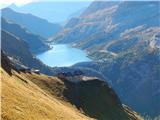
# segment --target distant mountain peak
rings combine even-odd
[[[18,6],[15,4],[13,3],[6,8],[10,8],[14,10],[18,9]]]

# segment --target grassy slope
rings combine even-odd
[[[107,85],[102,82],[96,80],[92,80],[87,82],[83,82],[78,86],[79,88],[79,93],[77,93],[75,88],[75,84],[71,84],[70,82],[64,82],[60,80],[55,77],[50,77],[43,74],[39,75],[38,74],[20,73],[24,76],[29,79],[36,84],[41,88],[51,95],[55,97],[60,101],[66,105],[69,106],[75,105],[82,112],[94,118],[97,118],[103,120],[115,120],[120,119],[127,120],[125,119],[138,120],[142,120],[142,118],[135,112],[130,109],[126,106],[123,109],[120,104],[121,104],[117,97],[111,88],[107,87]],[[79,101],[77,101],[77,96]]]
[[[2,82],[2,120],[20,120],[24,119],[33,120],[77,120],[92,119],[88,117],[89,116],[103,120],[115,120],[115,118],[120,119],[126,120],[126,118],[133,120],[141,120],[141,118],[135,113],[129,109],[126,109],[126,115],[123,109],[114,104],[118,102],[116,97],[111,89],[101,85],[98,81],[94,81],[82,82],[79,87],[80,103],[75,103],[79,101],[71,101],[77,99],[75,95],[75,85],[68,83],[66,83],[55,77],[51,77],[43,74],[37,75],[39,74],[20,73],[20,74],[12,70],[12,77],[1,68]],[[76,104],[80,104],[80,111],[76,108]],[[108,94],[98,94],[103,91],[105,93],[107,92]],[[126,117],[128,113],[130,118]],[[101,89],[98,88],[100,84]],[[88,116],[83,115],[85,114]],[[114,99],[115,96],[115,101]]]
[[[21,74],[14,72],[12,76],[10,76],[2,69],[1,68],[2,82],[2,120],[23,120],[21,119],[36,120],[61,120],[65,119],[66,120],[78,120],[89,119],[89,118],[80,113],[77,109],[70,105],[70,106],[66,103],[58,100],[52,96],[52,97],[40,88],[35,84]],[[43,76],[40,77],[43,78]]]

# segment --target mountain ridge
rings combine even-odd
[[[38,2],[34,2],[26,4],[15,9],[14,10],[18,12],[28,13],[32,13],[32,14],[41,18],[47,19],[49,22],[62,24],[63,23],[69,19],[75,11],[79,12],[78,11],[83,8],[86,8],[90,3],[90,1],[65,1],[67,2],[63,1],[64,2],[60,1],[40,1]],[[9,6],[9,8],[15,8],[11,6],[11,7]],[[78,17],[80,15],[78,12]],[[60,8],[62,9],[59,9]]]
[[[8,21],[2,17],[1,20],[1,29],[2,29],[9,32],[13,34],[17,37],[18,37],[23,40],[27,43],[28,43],[29,48],[31,52],[35,54],[43,52],[50,49],[48,45],[45,42],[45,38],[42,38],[42,37],[31,33],[26,29],[17,24],[13,23],[9,21]]]
[[[9,20],[22,26],[26,28],[30,31],[35,34],[37,34],[45,38],[48,38],[49,36],[54,34],[58,32],[61,28],[62,27],[58,24],[49,23],[47,20],[40,18],[31,14],[22,13],[13,11],[12,9],[8,8],[4,8],[1,13],[2,17],[3,17]]]

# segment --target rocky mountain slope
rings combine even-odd
[[[120,35],[123,32],[128,29],[144,25],[148,27],[158,26],[159,24],[158,17],[160,13],[159,12],[159,2],[130,2],[124,1],[126,2],[106,2],[102,1],[100,2],[93,2],[83,14],[78,18],[74,19],[74,23],[73,25],[72,18],[68,23],[62,32],[55,36],[51,39],[49,40],[57,40],[57,42],[70,43],[77,43],[78,41],[82,42],[83,41],[87,43],[86,45],[83,45],[84,48],[88,47],[87,45],[90,43],[93,47],[93,45],[102,43],[111,40],[117,39]],[[145,9],[145,13],[143,12]],[[155,18],[153,19],[150,18]]]
[[[1,20],[1,29],[2,29],[12,34],[20,39],[25,41],[28,45],[28,46],[31,51],[31,52],[36,54],[37,53],[42,52],[49,49],[49,46],[45,43],[45,39],[41,37],[31,33],[25,29],[23,28],[19,25],[7,20],[2,17]]]
[[[2,87],[2,120],[6,120],[10,119],[14,120],[29,119],[36,120],[34,119],[53,120],[60,119],[64,120],[73,119],[73,120],[78,119],[89,119],[112,120],[122,119],[125,120],[141,120],[142,118],[136,113],[132,111],[127,107],[123,107],[119,99],[115,93],[106,83],[101,81],[97,79],[90,79],[76,83],[65,80],[59,79],[56,77],[47,76],[43,74],[39,74],[22,72],[16,72],[6,56],[2,53],[1,60],[3,64],[1,68],[2,82],[3,86]],[[8,70],[6,70],[6,66],[9,70],[11,74],[8,74]]]
[[[52,37],[48,40],[57,41],[57,43],[69,43],[76,47],[86,50],[89,55],[96,62],[90,63],[81,63],[74,66],[79,67],[85,67],[89,69],[93,69],[103,74],[108,82],[111,84],[120,97],[122,101],[141,113],[149,115],[153,117],[159,115],[159,111],[160,105],[158,101],[160,101],[159,94],[160,85],[159,87],[160,73],[159,69],[160,57],[159,53],[160,51],[160,26],[159,19],[160,13],[159,9],[160,5],[160,2],[152,1],[141,2],[137,1],[107,2],[101,1],[97,1],[92,3],[84,13],[78,18],[74,18],[70,20],[63,30],[63,31]]]
[[[2,17],[4,17],[6,19],[11,21],[22,26],[23,27],[27,28],[29,31],[35,34],[37,34],[42,37],[47,38],[52,35],[60,31],[61,30],[61,26],[58,24],[54,24],[49,22],[44,19],[42,19],[31,14],[27,14],[13,11],[13,10],[9,8],[5,8],[1,10]]]
[[[43,73],[50,74],[50,75],[54,73],[52,68],[45,65],[39,60],[33,56],[29,49],[28,44],[24,41],[18,38],[12,34],[6,31],[2,30],[1,33],[1,48],[10,58],[11,56],[11,60],[17,64],[19,67],[19,65],[21,66],[25,65],[27,67],[31,68],[38,69]]]
[[[139,50],[133,53],[131,51],[129,54],[129,52],[122,56],[110,61],[106,62],[87,63],[87,64],[83,63],[75,65],[74,67],[79,67],[86,68],[84,67],[96,70],[100,72],[104,75],[106,79],[112,86],[116,92],[120,97],[123,103],[129,105],[136,110],[143,114],[145,113],[146,114],[152,116],[152,117],[160,115],[159,111],[160,103],[159,105],[160,97],[159,98],[160,94],[159,92],[160,86],[159,87],[160,81],[159,82],[160,75],[159,67],[160,63],[159,51],[151,51],[153,52]],[[136,58],[135,56],[136,53]]]

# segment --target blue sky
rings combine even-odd
[[[89,1],[93,1],[95,0],[0,0],[0,8],[5,7],[13,3],[17,5],[18,6],[19,6],[32,2],[46,1],[59,2],[65,2],[63,1],[67,2],[68,1],[68,2],[73,1],[71,2],[75,1],[73,2],[86,1],[88,2]],[[128,1],[140,1],[138,0],[125,0]],[[114,1],[112,0],[101,0],[104,1]],[[121,0],[113,0],[116,1],[123,1]],[[150,1],[148,0],[140,0],[143,1]],[[152,1],[154,0],[149,0]]]
[[[46,1],[60,2],[67,1],[78,1],[76,2],[81,1],[94,1],[92,0],[0,0],[0,4],[3,5],[9,5],[13,3],[19,6],[22,5],[32,2]]]
[[[15,4],[18,6],[23,6],[21,5],[27,4],[31,2],[41,2],[45,1],[58,2],[70,2],[74,1],[75,2],[84,1],[88,2],[89,1],[95,1],[93,0],[0,0],[0,8],[3,8],[9,6],[9,5],[14,3]]]

